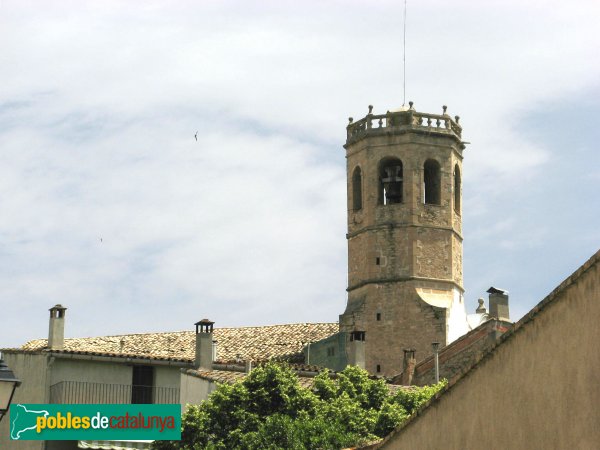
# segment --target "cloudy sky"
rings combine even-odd
[[[377,114],[402,105],[402,1],[48,1],[0,0],[0,347],[21,345],[25,340],[47,336],[48,308],[59,302],[68,307],[66,337],[190,329],[195,321],[208,316],[220,326],[336,321],[345,306],[346,269],[344,140],[348,116],[363,117],[370,103]],[[600,4],[596,1],[456,1],[428,0],[408,3],[406,100],[413,100],[418,111],[439,112],[445,103],[451,115],[460,115],[467,147],[463,169],[464,265],[467,306],[471,311],[491,284],[510,290],[512,318],[517,320],[599,248],[600,129]]]

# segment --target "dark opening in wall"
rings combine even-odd
[[[441,182],[440,165],[436,160],[428,159],[424,165],[424,200],[425,204],[441,205]]]
[[[152,366],[142,366],[134,365],[132,371],[132,389],[131,404],[148,404],[153,403],[153,395],[154,369]]]
[[[381,320],[381,313],[376,313],[376,320],[379,321]]]
[[[376,366],[376,370],[378,373],[381,372],[381,366],[379,364]]]
[[[380,262],[380,257],[376,257],[375,260],[376,265],[380,265],[381,261]]]
[[[460,169],[456,163],[454,170],[454,209],[456,213],[460,214],[461,200],[461,178]]]
[[[363,331],[352,331],[350,334],[350,341],[365,341],[365,332]]]
[[[380,162],[379,173],[379,181],[378,204],[385,205],[402,203],[403,199],[403,164],[398,158],[385,158]]]
[[[355,167],[352,177],[352,193],[353,199],[352,197],[353,210],[357,211],[362,209],[362,175],[360,167]]]

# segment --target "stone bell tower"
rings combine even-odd
[[[397,374],[402,371],[403,349],[414,349],[418,361],[432,353],[431,343],[438,342],[445,345],[468,331],[463,298],[461,206],[461,177],[464,145],[458,116],[450,118],[444,105],[442,115],[417,112],[410,101],[410,107],[374,115],[370,105],[368,115],[357,121],[349,120],[345,147],[347,160],[348,260],[348,297],[346,310],[340,317],[340,331],[346,334],[349,361],[356,347],[361,349],[360,358],[368,372],[385,375]]]

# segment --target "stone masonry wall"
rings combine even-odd
[[[433,307],[420,299],[415,290],[414,282],[396,283],[369,284],[350,293],[350,295],[364,298],[363,308],[355,312],[351,320],[346,323],[346,331],[352,331],[352,327],[366,332],[366,368],[370,373],[389,376],[397,374],[402,370],[403,352],[404,348],[413,348],[421,355],[431,354],[431,342],[437,341],[446,344],[446,309]]]
[[[435,341],[446,344],[448,310],[443,307],[434,307],[422,300],[414,289],[424,287],[447,293],[446,308],[451,304],[456,289],[462,292],[462,242],[460,216],[454,211],[454,169],[457,164],[462,173],[462,146],[453,136],[433,133],[404,132],[400,133],[375,133],[363,139],[354,140],[347,147],[348,198],[348,306],[345,313],[340,316],[340,331],[366,331],[365,357],[367,371],[386,375],[398,374],[402,369],[403,349],[413,347],[421,357],[431,354],[431,343]],[[389,158],[399,159],[402,164],[402,203],[383,205],[380,198],[380,163]],[[440,167],[440,205],[424,204],[424,165],[427,160],[436,160]],[[354,211],[352,175],[358,166],[361,173],[362,208]]]

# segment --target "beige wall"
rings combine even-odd
[[[42,355],[22,353],[3,353],[4,361],[14,373],[16,377],[22,381],[21,385],[15,392],[12,404],[21,403],[43,403],[47,402],[47,395],[46,360],[46,356]],[[31,450],[41,450],[43,447],[43,442],[39,441],[11,441],[9,435],[9,417],[5,417],[0,423],[0,449]]]
[[[180,403],[182,406],[182,412],[185,411],[187,404],[198,404],[207,399],[210,394],[216,389],[217,385],[213,382],[193,376],[187,374],[182,372],[180,375]]]
[[[387,449],[561,449],[597,449],[600,442],[600,363],[598,319],[600,315],[600,251],[592,259],[545,299],[540,310],[534,309],[501,345],[414,420],[391,436],[381,447]]]
[[[56,358],[50,366],[50,375],[51,385],[63,381],[82,381],[96,383],[105,383],[125,385],[130,385],[132,382],[132,364],[117,362],[108,362],[77,359],[72,360],[61,358]],[[180,366],[164,366],[154,365],[154,386],[178,388],[180,379],[179,374]]]
[[[13,403],[48,403],[50,399],[49,394],[50,386],[63,381],[82,381],[92,383],[104,383],[120,385],[131,385],[132,379],[132,365],[119,362],[104,362],[80,359],[57,358],[46,355],[27,353],[3,353],[5,361],[22,383],[15,393]],[[10,441],[9,434],[9,421],[8,417],[0,422],[0,449],[10,449],[39,450],[43,449],[43,442],[33,441]],[[155,366],[154,386],[178,388],[180,380],[180,368],[176,366]],[[129,390],[115,390],[112,397],[102,390],[102,398],[95,398],[93,393],[89,393],[85,400],[91,403],[111,401],[117,403],[130,401],[131,394]],[[51,448],[66,449],[66,443],[53,443]]]
[[[131,384],[132,378],[132,370],[130,365],[81,360],[72,360],[60,358],[56,358],[50,366],[50,373],[51,385],[63,381],[82,381],[94,383],[127,384]]]
[[[154,385],[159,387],[163,387],[180,388],[180,367],[170,366],[155,366],[155,376]]]

